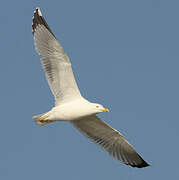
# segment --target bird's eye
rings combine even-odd
[[[96,106],[96,108],[99,108],[99,106]]]

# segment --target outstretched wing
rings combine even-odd
[[[61,102],[68,101],[72,99],[76,98],[76,96],[80,96],[80,93],[76,83],[75,80],[72,69],[72,66],[68,57],[64,51],[63,48],[56,39],[45,20],[39,8],[37,8],[34,12],[32,27],[32,31],[34,38],[35,49],[40,56],[42,66],[45,72],[48,83],[55,98],[56,102],[56,104],[60,104]]]
[[[116,130],[112,128],[107,124],[96,116],[93,115],[81,120],[71,121],[72,124],[81,132],[86,136],[92,140],[97,144],[109,152],[110,155],[124,163],[133,167],[137,167],[140,168],[145,167],[150,165],[144,161],[141,156],[137,153],[129,142],[123,137],[121,133],[120,133]]]

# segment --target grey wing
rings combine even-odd
[[[140,168],[145,167],[150,165],[144,161],[141,156],[137,153],[129,142],[116,130],[112,128],[107,124],[96,116],[90,116],[85,119],[78,120],[70,122],[81,132],[86,136],[92,140],[97,144],[109,152],[110,155],[124,163],[133,167],[137,167]]]
[[[68,101],[71,99],[75,98],[76,96],[80,96],[80,92],[78,88],[73,74],[72,67],[70,61],[68,57],[64,51],[63,48],[56,39],[54,35],[50,29],[42,15],[42,14],[39,8],[37,8],[34,12],[32,27],[32,31],[34,38],[34,42],[36,51],[37,51],[41,58],[41,63],[46,75],[47,80],[56,101],[56,104],[59,104],[61,102]]]

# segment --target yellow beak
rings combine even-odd
[[[106,108],[102,109],[102,112],[108,112],[110,111]]]

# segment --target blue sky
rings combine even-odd
[[[175,0],[145,0],[99,1],[94,0],[86,1],[73,0],[39,1],[24,1],[20,0],[14,1],[2,1],[0,9],[1,26],[0,30],[1,50],[0,80],[1,84],[0,103],[1,111],[0,142],[0,179],[6,180],[17,179],[40,179],[46,180],[53,179],[100,179],[105,180],[109,179],[136,180],[143,179],[147,180],[156,179],[179,179],[178,165],[179,139],[179,112],[179,85],[178,81],[179,75],[179,22],[179,1]],[[104,151],[88,140],[68,123],[55,123],[42,127],[38,127],[31,118],[33,115],[48,111],[54,105],[53,98],[41,67],[39,58],[34,49],[31,27],[33,12],[36,7],[40,7],[43,14],[52,30],[64,48],[71,60],[76,78],[82,94],[90,101],[100,103],[109,108],[110,112],[99,115],[113,127],[119,130],[131,143],[142,157],[153,166],[148,168],[138,169],[129,167],[112,158]]]

